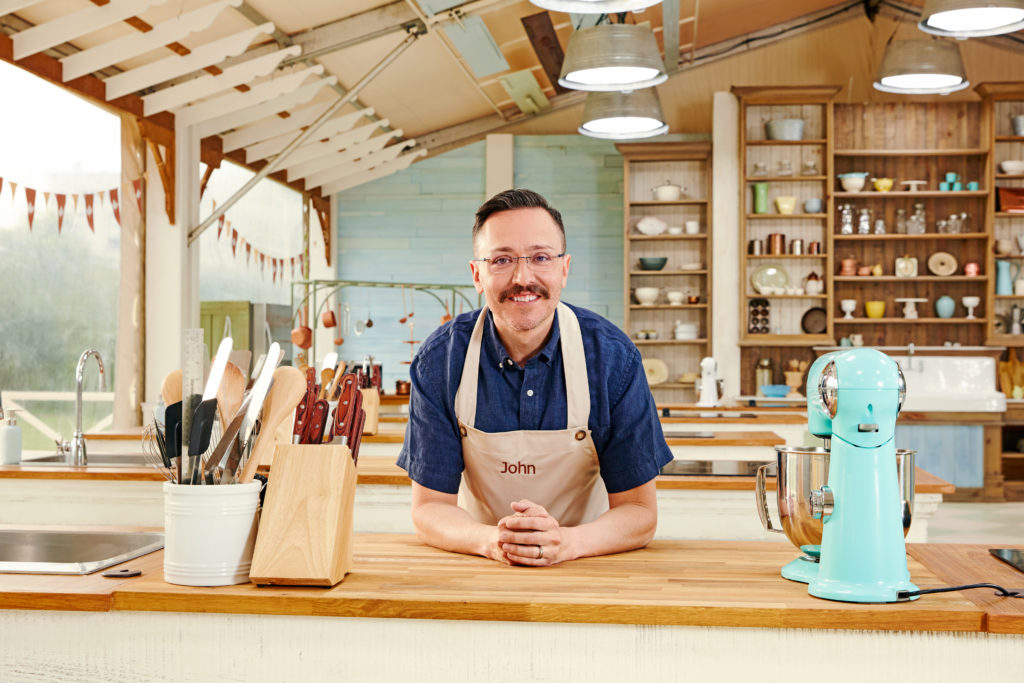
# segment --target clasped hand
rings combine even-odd
[[[510,564],[537,566],[550,566],[571,558],[566,556],[562,527],[542,506],[525,499],[511,503],[514,513],[501,519],[497,524],[498,536],[498,547],[501,557]]]

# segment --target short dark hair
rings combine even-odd
[[[561,235],[564,249],[566,245],[565,230],[560,212],[549,205],[546,199],[538,193],[527,189],[509,189],[496,194],[479,207],[475,215],[475,221],[472,234],[474,243],[479,232],[489,217],[500,212],[518,209],[533,208],[541,208],[547,211],[556,224]]]

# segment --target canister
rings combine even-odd
[[[762,255],[764,252],[764,241],[761,239],[751,239],[748,243],[748,254],[753,255]]]
[[[820,242],[816,241],[811,241],[808,246],[808,253],[813,255],[820,254]]]
[[[781,233],[772,233],[767,237],[769,238],[768,251],[769,254],[778,255],[785,254],[785,235]]]
[[[795,239],[790,242],[789,249],[789,253],[793,255],[802,255],[804,251],[803,239]]]

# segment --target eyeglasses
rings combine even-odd
[[[553,270],[565,253],[553,254],[540,252],[529,256],[509,256],[503,255],[490,258],[476,258],[470,260],[476,262],[486,262],[489,271],[493,274],[504,274],[512,272],[516,267],[517,263],[521,261],[528,265],[536,272],[544,272]]]

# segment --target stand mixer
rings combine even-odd
[[[820,370],[819,393],[824,413],[831,421],[828,485],[810,493],[813,517],[824,520],[818,572],[809,585],[809,593],[814,596],[838,601],[876,603],[897,601],[898,590],[916,590],[909,577],[902,524],[902,505],[899,481],[893,467],[896,454],[894,442],[895,425],[905,394],[905,381],[897,363],[883,353],[867,347],[838,353]]]
[[[907,570],[902,539],[911,525],[914,495],[914,450],[893,450],[894,421],[902,398],[902,375],[895,369],[896,404],[887,404],[885,383],[866,379],[872,390],[858,389],[875,397],[868,400],[875,410],[875,422],[855,421],[859,416],[850,412],[856,405],[852,397],[858,386],[855,365],[891,374],[895,365],[886,355],[869,349],[827,353],[813,363],[807,375],[808,432],[824,440],[824,447],[778,446],[776,481],[780,526],[773,526],[767,504],[766,472],[772,465],[765,465],[757,470],[756,497],[758,513],[766,530],[784,534],[804,553],[781,568],[783,578],[813,585],[818,582],[822,565],[828,567],[826,577],[834,580],[836,562],[850,562],[848,555],[872,554],[868,547],[879,534],[874,526],[891,527],[894,520],[900,537],[898,542],[888,534],[881,555]],[[819,397],[822,377],[836,378],[841,370],[844,404],[827,404],[841,409],[834,414]],[[840,590],[818,597],[865,602],[883,602],[895,599],[895,589],[881,597]],[[865,432],[879,440],[882,453],[866,454],[862,446],[848,443],[865,441],[858,430],[853,438],[847,433],[851,425],[854,430],[878,426],[879,432]],[[879,571],[871,561],[864,570],[851,563],[851,573],[872,584]],[[888,488],[890,481],[896,488],[897,506],[888,506],[880,500],[892,494]],[[878,463],[879,470],[867,472],[866,460]],[[825,529],[830,527],[831,546],[824,545]],[[888,420],[879,420],[879,411],[892,410]],[[850,469],[860,469],[861,479],[852,478]],[[831,494],[832,509],[827,513],[824,503]],[[836,500],[837,486],[847,494]],[[836,472],[830,468],[831,457],[836,457]],[[838,446],[838,453],[829,453],[832,445]],[[845,366],[842,359],[853,353]],[[886,512],[879,519],[878,508]],[[889,439],[880,438],[887,430]],[[867,515],[861,506],[871,509]],[[896,574],[908,580],[908,574]],[[819,563],[825,557],[831,562]]]
[[[696,405],[699,407],[716,407],[720,405],[720,400],[719,385],[717,377],[717,363],[713,357],[706,357],[702,359],[700,364],[701,372],[697,387],[698,397]]]

